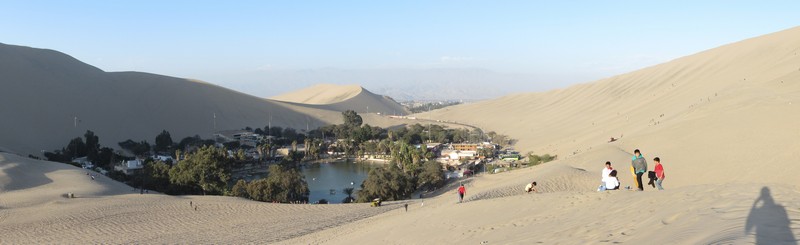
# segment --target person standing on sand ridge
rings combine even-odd
[[[655,182],[656,186],[659,190],[663,190],[662,184],[663,180],[665,177],[664,170],[659,157],[656,157],[653,159],[655,163],[656,164],[654,169],[657,179]]]

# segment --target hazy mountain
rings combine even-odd
[[[494,98],[512,93],[540,91],[558,86],[554,79],[524,74],[512,74],[495,72],[490,70],[473,68],[467,69],[385,69],[364,70],[325,68],[324,69],[286,70],[268,70],[225,77],[236,81],[225,81],[231,88],[258,96],[269,97],[321,83],[340,84],[358,84],[375,93],[389,96],[398,101],[419,100],[463,100],[467,101]]]

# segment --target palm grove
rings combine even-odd
[[[169,194],[181,195],[192,194],[237,196],[259,201],[288,203],[308,201],[309,189],[300,169],[302,160],[318,160],[326,157],[366,157],[389,159],[391,164],[371,169],[357,194],[357,200],[349,196],[343,202],[357,201],[364,202],[376,198],[387,200],[398,200],[407,198],[418,189],[434,189],[442,186],[445,181],[442,165],[434,160],[435,154],[420,143],[427,142],[453,143],[482,141],[487,136],[478,130],[450,129],[437,125],[422,126],[418,124],[391,130],[364,124],[360,115],[350,110],[342,113],[344,123],[322,127],[303,134],[289,128],[272,127],[256,128],[253,133],[271,136],[254,147],[259,153],[259,159],[248,159],[243,152],[250,146],[240,145],[236,142],[227,143],[221,147],[213,140],[205,140],[197,136],[187,137],[176,143],[166,130],[156,136],[154,146],[145,141],[138,142],[131,140],[119,142],[119,146],[137,156],[147,156],[152,152],[176,156],[177,163],[146,159],[142,170],[131,176],[113,170],[113,164],[121,160],[132,159],[99,144],[99,137],[89,130],[82,138],[76,138],[70,141],[67,147],[45,154],[48,160],[69,163],[75,158],[85,157],[99,168],[109,171],[109,176],[133,186]],[[286,157],[267,167],[267,177],[248,182],[244,180],[232,180],[232,174],[234,170],[254,161],[260,163],[272,156],[276,148],[285,145],[292,145]],[[298,151],[299,141],[305,145],[305,151]],[[334,156],[329,156],[326,152],[334,152]],[[342,190],[350,194],[353,190]],[[494,152],[480,152],[486,155]]]

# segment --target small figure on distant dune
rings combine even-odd
[[[526,185],[525,189],[526,193],[535,192],[537,192],[536,191],[535,187],[537,186],[537,182],[535,181],[532,182]]]
[[[189,203],[190,203],[190,207],[194,205],[193,204],[191,200]]]
[[[406,203],[404,205],[406,213],[408,210],[408,203]]]
[[[465,197],[466,191],[465,186],[462,184],[461,184],[457,191],[459,196],[459,203],[462,203],[463,201],[464,195]]]

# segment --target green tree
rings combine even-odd
[[[247,156],[244,150],[245,149],[238,149],[236,152],[236,160],[240,162],[243,162],[247,160]]]
[[[136,176],[135,176],[133,182],[134,186],[139,186],[144,183],[144,188],[157,191],[163,193],[173,193],[172,191],[169,173],[171,168],[169,165],[161,161],[155,161],[149,160],[144,163],[144,168],[142,172]]]
[[[362,117],[352,110],[348,110],[343,112],[342,113],[344,121],[344,125],[352,128],[359,127],[360,127],[363,122],[363,121]]]
[[[64,152],[67,155],[72,159],[86,156],[86,145],[83,140],[82,138],[73,138],[69,143],[67,147]]]
[[[157,152],[166,152],[170,150],[172,148],[173,142],[169,132],[165,130],[164,129],[161,133],[156,136],[154,150]]]
[[[390,165],[382,168],[374,168],[369,172],[367,177],[362,184],[362,189],[358,193],[358,202],[366,202],[376,198],[380,198],[383,200],[400,200],[409,197],[415,188],[414,184],[408,176],[404,174],[401,170],[394,165]]]
[[[230,179],[231,175],[230,167],[233,161],[228,157],[225,148],[216,148],[212,146],[203,146],[195,152],[186,156],[184,160],[178,162],[176,166],[169,171],[170,179],[171,183],[192,188],[198,188],[204,194],[222,194],[227,188],[227,183]]]
[[[248,185],[246,181],[242,179],[239,179],[234,185],[231,190],[230,195],[235,197],[250,198],[249,194],[248,193]]]
[[[341,202],[344,203],[351,203],[355,201],[355,200],[352,196],[352,195],[354,192],[354,188],[350,187],[346,188],[345,188],[342,190],[346,195],[347,193],[347,197]]]
[[[305,153],[303,159],[311,159],[313,158],[311,154],[310,148],[312,147],[312,141],[310,138],[306,138],[304,139]]]
[[[422,187],[433,188],[438,188],[442,186],[445,182],[444,175],[444,171],[441,164],[435,161],[426,161],[423,165],[422,170],[417,180],[418,186]]]
[[[264,179],[260,179],[252,181],[247,185],[247,194],[250,199],[263,202],[276,201],[272,197],[272,193],[277,191],[275,189],[277,188],[274,184],[269,182],[265,177]]]
[[[297,168],[291,167],[289,163],[285,163],[281,164],[274,164],[269,167],[268,172],[268,177],[264,179],[265,183],[260,183],[258,188],[262,188],[257,193],[261,194],[262,201],[275,201],[284,203],[288,202],[303,201],[308,201],[309,190],[308,185],[302,174]]]
[[[86,156],[89,161],[93,163],[98,163],[100,159],[99,155],[100,147],[99,141],[99,137],[94,134],[94,132],[87,130],[84,136],[85,140]]]

